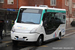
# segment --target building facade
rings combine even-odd
[[[75,0],[62,0],[63,4],[62,3],[62,8],[66,9],[67,11],[67,15],[66,13],[67,19],[66,17],[67,21],[66,19],[67,23],[68,24],[69,24],[73,21],[75,20]]]
[[[17,9],[17,0],[0,0],[0,8],[8,9],[7,8]]]
[[[5,9],[9,8],[13,9],[17,9],[21,6],[31,6],[38,5],[36,6],[43,5],[44,5],[44,0],[0,0],[0,8],[5,8]]]
[[[75,21],[74,17],[75,19],[75,0],[0,0],[0,8],[9,9],[7,8],[14,9],[19,9],[20,6],[35,6],[44,5],[48,5],[48,7],[57,8],[66,9],[67,11],[67,16],[66,14],[67,18],[67,23],[71,23],[74,19]]]

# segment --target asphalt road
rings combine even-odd
[[[19,42],[17,46],[16,46],[11,43],[6,46],[0,48],[0,50],[75,50],[75,34],[73,34],[71,35],[66,37],[62,37],[62,38],[63,39],[59,40],[56,39],[45,42],[44,43],[42,46],[36,46],[35,43],[29,43]]]

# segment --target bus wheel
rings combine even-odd
[[[58,39],[61,40],[61,34],[60,32]]]
[[[42,36],[39,36],[39,37],[36,44],[39,46],[41,46],[43,42],[43,40]]]

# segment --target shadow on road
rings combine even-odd
[[[16,45],[13,45],[12,43],[12,50],[36,50],[38,46],[34,45],[36,44],[34,43],[27,42],[29,43],[25,42],[20,42]]]
[[[35,43],[31,43],[27,42],[29,43],[24,42],[20,42],[16,45],[11,44],[13,43],[10,44],[6,47],[4,47],[0,48],[0,50],[34,50],[39,49],[37,48],[41,46],[36,46],[36,44]],[[56,39],[51,39],[53,40],[49,40],[45,42],[44,42],[42,46],[45,45],[52,43],[58,40]]]

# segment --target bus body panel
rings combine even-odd
[[[52,34],[51,34],[46,35],[45,33],[46,39],[45,37],[44,41],[51,39],[58,37],[59,37],[59,33],[61,32],[62,36],[65,35],[65,24],[61,24]],[[62,26],[62,27],[61,28],[61,26]]]
[[[13,26],[15,30],[15,32],[12,32],[11,30],[11,39],[14,40],[18,40],[20,38],[21,39],[23,40],[21,41],[29,41],[34,42],[32,41],[37,41],[37,40],[40,35],[41,34],[45,35],[45,32],[42,26],[40,25],[27,24],[23,24],[17,23]],[[32,30],[36,30],[36,32],[31,32]],[[25,39],[23,39],[23,37],[28,37]],[[18,39],[17,38],[18,36]],[[27,39],[29,40],[26,40]]]

